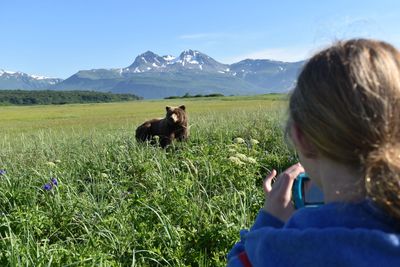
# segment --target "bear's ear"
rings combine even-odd
[[[185,105],[180,105],[182,106],[179,106],[180,109],[185,110]]]
[[[166,110],[167,112],[171,110],[171,107],[170,106],[166,106]]]

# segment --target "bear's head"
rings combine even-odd
[[[184,105],[182,105],[178,107],[174,107],[166,106],[166,118],[168,122],[169,123],[167,124],[179,126],[178,125],[182,126],[186,126],[187,124],[187,116]]]

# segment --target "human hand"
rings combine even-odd
[[[301,164],[299,163],[293,165],[287,169],[282,173],[276,177],[276,180],[272,186],[272,180],[277,174],[276,170],[272,170],[270,174],[268,174],[263,183],[263,187],[265,194],[265,198],[264,209],[271,214],[284,222],[285,222],[291,217],[295,210],[292,201],[292,189],[293,183],[296,177],[301,173],[305,171]]]

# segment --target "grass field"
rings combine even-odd
[[[261,183],[263,175],[271,168],[283,169],[295,161],[295,156],[285,143],[282,132],[286,109],[286,97],[281,95],[266,95],[250,97],[231,97],[145,101],[103,104],[14,107],[0,107],[1,134],[0,169],[6,170],[5,174],[0,171],[0,266],[226,266],[226,254],[239,237],[239,230],[250,226],[263,202]],[[190,118],[190,139],[184,143],[177,143],[166,150],[144,144],[138,144],[134,139],[135,128],[146,119],[164,116],[165,106],[185,104]],[[233,140],[238,136],[246,142],[237,144]],[[52,178],[57,178],[57,185],[50,183]],[[46,184],[52,189],[46,190],[42,187]]]

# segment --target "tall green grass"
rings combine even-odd
[[[176,103],[168,101],[152,101],[137,103],[72,106],[55,116],[53,111],[63,107],[41,107],[42,120],[31,116],[31,123],[28,118],[38,107],[18,109],[9,106],[3,111],[14,117],[5,123],[9,126],[1,130],[0,167],[8,172],[0,177],[0,266],[226,266],[226,253],[238,239],[240,228],[250,227],[257,212],[263,205],[262,179],[270,168],[284,169],[295,161],[295,156],[285,143],[282,132],[285,101],[256,97],[252,98],[224,98],[213,100],[201,100],[185,101],[190,117],[190,139],[185,143],[176,143],[165,150],[134,140],[134,131],[138,123],[150,116],[163,115],[164,106]],[[76,116],[76,120],[69,118],[69,122],[55,127],[53,117]],[[47,191],[42,188],[54,176],[58,181],[58,185]],[[244,139],[245,143],[234,143],[236,136]],[[250,144],[251,139],[259,140],[259,144]]]

